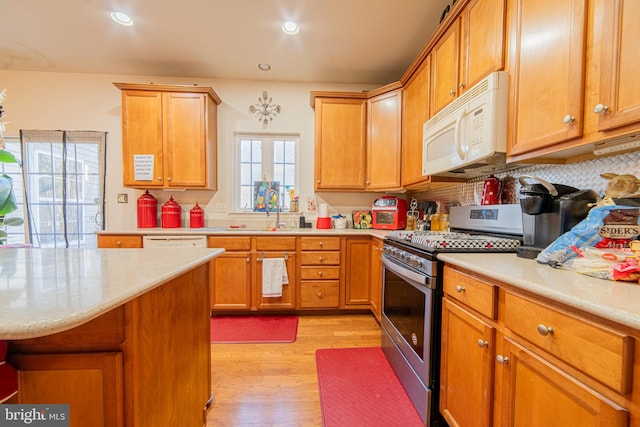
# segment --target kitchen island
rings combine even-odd
[[[183,249],[176,251],[161,249],[0,249],[0,339],[9,340],[10,361],[19,370],[19,392],[12,403],[57,403],[70,405],[71,426],[203,426],[204,410],[211,397],[210,378],[208,279],[210,261],[222,253],[223,249]]]

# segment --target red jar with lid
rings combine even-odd
[[[190,228],[200,228],[204,227],[204,210],[199,206],[197,201],[195,205],[190,211]]]
[[[137,220],[138,228],[153,228],[157,227],[157,199],[147,191],[138,198],[137,203]]]
[[[169,200],[162,206],[162,228],[177,228],[181,226],[181,207],[171,196]]]

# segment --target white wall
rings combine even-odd
[[[0,89],[7,88],[3,120],[8,122],[6,136],[17,136],[20,129],[92,130],[108,132],[107,143],[107,229],[114,231],[136,228],[136,200],[142,192],[122,187],[121,138],[121,94],[112,82],[174,84],[195,84],[212,87],[222,100],[218,112],[219,170],[218,175],[219,191],[153,192],[160,205],[172,196],[183,208],[183,219],[188,226],[188,211],[197,201],[205,210],[206,224],[211,226],[240,220],[244,222],[252,216],[229,215],[232,205],[232,147],[234,132],[263,132],[261,123],[248,113],[248,107],[256,102],[263,90],[267,90],[274,103],[281,105],[282,109],[265,131],[276,133],[296,133],[300,135],[299,192],[303,210],[307,196],[313,196],[313,159],[314,129],[313,110],[310,105],[310,90],[358,91],[374,89],[371,85],[352,85],[289,83],[280,82],[177,78],[146,76],[0,71]],[[370,193],[324,193],[315,195],[319,202],[330,204],[330,215],[338,212],[348,215],[352,209],[368,208],[379,195]],[[129,204],[117,204],[116,199],[118,193],[128,193]]]

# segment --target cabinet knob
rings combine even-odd
[[[496,357],[497,363],[501,364],[502,365],[506,364],[509,362],[509,358],[501,355],[497,355]]]
[[[594,107],[594,113],[599,114],[608,111],[608,106],[600,103]]]
[[[455,289],[458,293],[462,293],[465,292],[466,288],[460,285],[457,285]]]
[[[323,257],[321,255],[319,258],[319,262],[322,262],[323,261]]]
[[[248,256],[246,259],[247,264],[248,263],[250,262],[250,258]]]
[[[323,247],[323,242],[321,242],[323,241],[319,242],[319,246],[322,247]]]
[[[170,181],[173,179],[170,177],[168,177],[167,180]]]
[[[563,117],[563,123],[565,124],[569,124],[573,122],[575,122],[575,117],[569,114],[568,114]]]
[[[317,183],[317,184],[321,184],[319,183],[321,182],[318,178]]]
[[[162,181],[162,177],[159,176],[157,179],[157,180]]]
[[[539,334],[543,336],[547,336],[551,334],[553,334],[554,331],[552,327],[548,326],[545,326],[544,324],[540,324],[537,326],[537,330]]]
[[[122,244],[122,242],[120,241],[116,241],[116,246],[120,247]]]
[[[465,88],[465,84],[464,83],[460,83],[458,87],[461,89],[464,89]]]
[[[483,339],[478,339],[478,346],[481,348],[487,348],[489,345],[488,341],[482,340]]]
[[[456,94],[456,91],[454,90],[450,90],[449,92],[449,96],[450,95],[452,96]]]
[[[323,273],[322,271],[319,271],[318,274],[319,277],[322,277]]]
[[[322,292],[318,292],[318,295],[317,293],[318,298],[322,298],[323,296]]]

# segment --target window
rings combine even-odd
[[[23,170],[30,242],[36,246],[45,247],[97,247],[95,231],[103,229],[104,219],[104,169],[106,136],[105,132],[73,131],[21,131]]]
[[[297,171],[296,167],[298,136],[250,135],[236,135],[237,155],[237,165],[238,169],[237,176],[237,198],[236,209],[248,211],[253,210],[253,202],[255,182],[265,179],[279,182],[281,204],[282,202],[283,210],[289,210],[289,200],[288,191],[296,188],[297,180]]]

